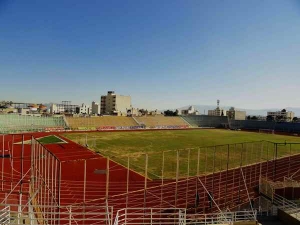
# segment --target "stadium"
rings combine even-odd
[[[1,135],[0,139],[1,171],[1,224],[115,224],[249,224],[257,224],[258,217],[280,215],[290,215],[290,219],[298,220],[300,210],[294,200],[300,197],[299,183],[300,175],[300,144],[297,132],[299,128],[298,124],[287,125],[268,122],[229,121],[226,117],[192,116],[172,117],[159,116],[137,117],[121,117],[111,116],[79,118],[57,117],[33,117],[13,115],[0,115]]]

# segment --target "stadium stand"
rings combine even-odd
[[[223,116],[217,116],[199,115],[191,115],[187,116],[182,116],[183,121],[184,120],[192,126],[197,127],[213,127],[217,128],[218,127],[222,127],[222,124],[227,124],[228,122],[228,121],[227,117]]]
[[[147,129],[148,128],[168,128],[175,127],[173,128],[184,126],[182,127],[187,127],[190,125],[184,121],[181,117],[175,117],[157,116],[145,116],[143,117],[135,117],[135,121],[136,119],[139,123],[139,125],[145,125]]]
[[[277,131],[282,132],[296,133],[300,133],[300,123],[283,122],[267,121],[244,120],[243,121],[239,120],[238,120],[234,120],[230,121],[230,128],[235,129],[240,129],[255,130],[259,130],[264,129]]]
[[[32,116],[10,115],[0,115],[0,133],[14,133],[27,132],[48,131],[59,131],[63,130],[67,128],[67,126],[63,118],[64,117],[42,117]]]
[[[229,119],[225,116],[219,116],[197,115],[190,115],[188,116],[182,116],[180,117],[193,127],[212,128],[226,128],[235,129],[258,130],[264,129],[268,130],[272,130],[282,132],[295,133],[300,134],[300,123],[284,122],[269,121],[243,120],[235,120]]]
[[[106,126],[115,127],[133,127],[138,125],[132,117],[104,116],[100,117],[66,117],[66,118],[71,129],[80,130],[95,130],[99,128],[100,127],[108,127]]]

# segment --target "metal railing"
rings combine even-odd
[[[257,211],[248,211],[226,212],[219,213],[201,214],[187,214],[185,209],[181,208],[168,209],[166,208],[124,208],[126,209],[119,210],[116,215],[115,220],[113,225],[177,225],[197,225],[220,224],[227,224],[231,225],[239,221],[257,221]]]
[[[273,196],[273,204],[277,206],[280,209],[293,216],[299,220],[300,220],[300,208],[296,203],[285,198],[279,195],[274,193]]]
[[[186,224],[186,209],[180,208],[126,208],[124,209],[118,210],[116,215],[115,220],[113,225],[182,225]]]
[[[112,223],[113,210],[112,207],[81,206],[54,207],[47,205],[41,205],[35,206],[27,205],[27,206],[16,204],[4,205],[6,204],[1,204],[0,207],[0,225],[7,225],[5,224],[14,225],[20,224],[37,225],[43,224],[52,225],[60,224],[77,225],[97,225],[95,224],[111,225]]]
[[[0,211],[0,224],[3,225],[10,224],[10,206],[5,206],[7,207],[3,207]]]
[[[300,220],[300,208],[296,203],[281,196],[275,193],[276,186],[283,187],[288,183],[286,182],[290,182],[289,185],[290,185],[293,186],[293,182],[294,184],[296,182],[289,178],[284,177],[284,183],[275,184],[277,183],[269,181],[266,179],[260,178],[260,193],[261,193],[269,198],[274,206],[282,210],[291,215],[299,220]]]
[[[234,222],[247,221],[256,221],[257,219],[257,211],[237,211],[235,212],[225,212],[219,213],[201,214],[197,214],[187,215],[187,220],[186,224],[189,225],[199,225],[218,224],[228,224],[230,225],[236,223]]]

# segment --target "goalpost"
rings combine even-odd
[[[273,129],[259,129],[259,133],[273,134],[275,134],[275,130]]]

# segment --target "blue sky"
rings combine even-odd
[[[34,1],[0,0],[0,74],[1,80],[0,99],[31,102],[58,102],[71,99],[73,103],[89,103],[94,100],[99,101],[100,95],[114,89],[118,93],[132,96],[133,107],[155,109],[174,108],[192,104],[214,105],[219,98],[222,105],[256,109],[265,108],[300,107],[300,1],[260,0],[256,1],[180,0],[129,1],[69,0]]]

